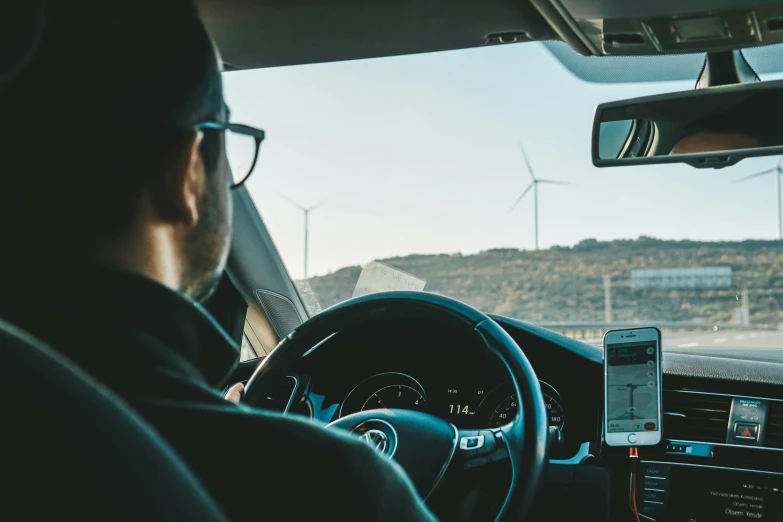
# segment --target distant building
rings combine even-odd
[[[732,287],[731,266],[714,266],[713,267],[687,268],[634,269],[631,273],[631,288],[635,290],[656,288],[663,289],[694,289],[717,288],[728,288]]]

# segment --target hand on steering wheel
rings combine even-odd
[[[449,466],[476,467],[508,457],[512,470],[511,484],[497,521],[521,521],[529,511],[543,476],[547,460],[548,420],[538,379],[523,352],[505,330],[483,313],[463,303],[447,297],[423,292],[387,292],[357,297],[334,306],[308,320],[288,336],[261,362],[246,386],[243,403],[259,406],[280,380],[290,373],[297,361],[311,348],[329,336],[369,316],[387,311],[425,311],[438,314],[472,328],[482,339],[485,347],[503,362],[510,374],[519,402],[517,414],[507,425],[491,430],[460,430],[447,421],[429,414],[406,410],[369,410],[348,415],[328,425],[354,433],[386,455],[398,461],[408,474],[422,497],[426,499],[437,487]]]

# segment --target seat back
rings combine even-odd
[[[65,359],[25,332],[0,320],[0,476],[4,489],[0,506],[0,519],[9,520],[223,521],[223,514],[183,463],[154,431],[115,396]]]

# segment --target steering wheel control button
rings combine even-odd
[[[484,435],[479,435],[473,436],[462,437],[459,446],[461,450],[475,450],[483,447],[484,445],[485,439]]]
[[[491,430],[459,430],[459,440],[458,445],[462,458],[467,459],[482,456],[490,455],[496,451],[498,443],[495,437],[495,432]]]
[[[467,459],[478,456],[478,446],[470,446],[477,444],[479,434],[479,430],[459,430],[457,446],[459,449],[459,453],[463,459]]]
[[[759,425],[750,423],[738,423],[740,422],[734,424],[734,437],[740,439],[753,440],[757,440],[758,436],[758,431]]]
[[[633,444],[637,442],[637,435],[634,433],[630,433],[632,434],[629,434],[627,439],[629,443]]]

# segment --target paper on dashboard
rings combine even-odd
[[[426,281],[405,272],[376,261],[373,261],[365,266],[361,272],[354,290],[352,297],[356,297],[372,293],[403,290],[414,291],[420,291],[424,289]]]

